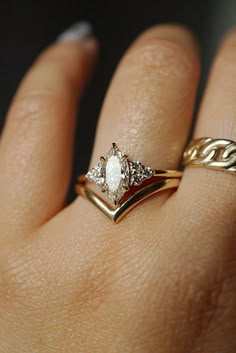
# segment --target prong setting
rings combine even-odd
[[[85,175],[92,182],[93,182],[100,187],[102,192],[106,194],[111,201],[117,206],[125,193],[129,190],[132,185],[136,186],[141,184],[144,180],[149,178],[154,175],[154,170],[148,167],[146,167],[138,161],[129,161],[128,156],[120,151],[117,145],[113,142],[111,147],[107,154],[100,157],[100,163]]]

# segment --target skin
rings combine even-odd
[[[8,114],[0,145],[0,343],[0,353],[121,353],[204,353],[236,353],[236,187],[234,175],[214,170],[187,168],[177,192],[164,192],[145,201],[115,226],[89,202],[79,197],[67,207],[65,201],[70,179],[75,118],[77,103],[97,55],[97,43],[92,37],[79,43],[55,43],[38,58],[21,83]],[[91,164],[95,164],[102,153],[106,152],[113,141],[132,159],[140,159],[148,165],[162,169],[177,169],[190,128],[200,68],[198,47],[192,34],[186,29],[176,25],[161,25],[149,29],[134,42],[119,64],[108,91],[100,116]],[[194,131],[194,137],[208,136],[236,140],[236,32],[232,31],[224,38],[214,61]]]

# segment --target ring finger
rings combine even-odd
[[[107,151],[112,142],[116,142],[120,148],[124,152],[132,159],[141,160],[145,164],[157,169],[169,169],[177,167],[189,129],[195,97],[199,71],[199,61],[197,47],[192,35],[185,29],[178,26],[166,25],[155,27],[147,31],[137,39],[125,55],[120,64],[113,79],[104,104],[99,122],[91,166],[96,164],[101,154]],[[101,220],[102,215],[94,210],[93,206],[80,200],[76,204],[77,220],[78,218],[78,206],[87,219]],[[163,202],[163,198],[155,198],[147,203],[143,204],[139,209],[157,206],[158,202]],[[140,220],[140,212],[135,210],[132,214]]]

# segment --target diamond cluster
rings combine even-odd
[[[153,176],[155,171],[148,167],[145,167],[141,162],[137,161],[129,161],[127,156],[121,152],[115,143],[113,143],[112,146],[108,152],[104,157],[101,157],[101,162],[89,171],[86,175],[89,180],[99,186],[106,195],[117,205],[121,199],[130,186],[134,185],[135,186],[139,185],[145,180]]]
[[[105,181],[105,177],[104,168],[102,163],[100,163],[93,168],[86,174],[86,176],[89,180],[93,182],[99,186],[101,186],[103,185]]]
[[[154,170],[153,170],[149,167],[145,167],[141,162],[137,161],[129,161],[130,173],[130,185],[134,185],[137,186],[141,184],[144,180],[151,178],[154,174]]]

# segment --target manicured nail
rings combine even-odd
[[[90,23],[83,21],[79,22],[78,22],[71,26],[61,34],[58,36],[57,40],[63,42],[78,42],[88,37],[92,34],[93,30],[92,26]]]

